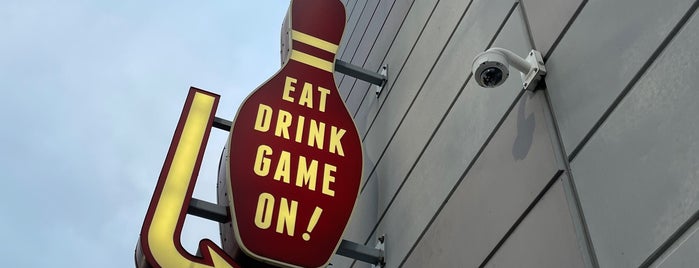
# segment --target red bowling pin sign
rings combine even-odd
[[[228,193],[235,237],[235,246],[247,256],[262,262],[285,267],[324,267],[336,251],[355,204],[359,189],[363,166],[361,142],[352,118],[339,94],[333,77],[334,61],[345,25],[344,7],[339,0],[292,0],[288,15],[291,41],[289,58],[279,72],[251,93],[240,107],[232,126],[228,143],[226,166]]]

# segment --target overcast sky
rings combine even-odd
[[[279,32],[288,4],[286,0],[242,1],[238,0],[180,1],[148,0],[93,1],[83,0],[1,0],[0,5],[0,177],[0,231],[2,267],[133,267],[134,249],[141,226],[189,87],[193,85],[222,95],[217,116],[232,119],[239,104],[247,94],[279,69]],[[215,202],[215,186],[218,158],[228,133],[213,129],[194,197]],[[218,224],[188,216],[183,235],[184,246],[193,253],[199,240],[206,238],[218,241]]]

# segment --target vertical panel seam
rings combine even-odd
[[[560,133],[558,125],[554,114],[549,95],[545,89],[544,94],[549,117],[550,116],[557,146],[557,158],[563,162],[565,171],[568,175],[566,178],[562,178],[562,187],[565,189],[564,194],[568,200],[572,200],[572,205],[569,201],[568,208],[574,225],[579,224],[582,232],[584,247],[582,254],[586,255],[585,259],[589,260],[591,267],[599,267],[596,254],[592,245],[592,241],[590,236],[588,227],[583,214],[580,202],[575,185],[572,178],[572,174]],[[526,31],[532,48],[537,50],[526,9],[526,5],[522,4],[522,13]],[[573,15],[557,38],[560,39],[567,31],[570,26],[575,20],[587,1],[583,0],[576,10]],[[554,49],[558,42],[557,39],[547,53],[547,55]],[[544,81],[542,88],[547,89]],[[487,261],[481,265],[485,265]]]
[[[586,252],[593,267],[599,267],[598,261],[587,223],[582,207],[577,189],[570,166],[570,162],[566,157],[567,153],[564,146],[561,134],[553,108],[548,89],[544,81],[545,94],[546,98],[547,109],[552,120],[552,124],[555,132],[557,145],[561,160],[567,173],[567,182],[562,184],[565,190],[566,199],[569,197],[567,192],[570,192],[574,207],[570,208],[569,209],[574,220],[577,220],[581,227],[586,248]]]
[[[521,7],[522,19],[524,22],[525,31],[527,34],[528,40],[531,48],[533,49],[537,49],[536,45],[534,41],[532,32],[525,6],[524,4],[521,4]],[[518,2],[523,3],[524,0],[521,0]]]
[[[569,20],[561,31],[561,32],[551,45],[551,46],[546,54],[543,58],[547,61],[551,54],[556,48],[569,29],[577,18],[578,16],[586,5],[588,1],[589,0],[583,0]]]

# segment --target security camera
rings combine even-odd
[[[506,49],[500,48],[491,48],[475,56],[472,66],[472,71],[477,83],[482,87],[491,88],[499,86],[509,77],[509,66],[511,65],[520,72],[523,80],[523,88],[533,91],[540,80],[547,73],[542,58],[541,53],[535,50],[530,52],[525,60],[514,53]]]

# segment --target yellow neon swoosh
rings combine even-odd
[[[214,97],[196,91],[179,140],[161,193],[157,203],[148,233],[148,245],[151,253],[159,266],[166,268],[175,267],[208,268],[212,266],[194,262],[188,259],[178,251],[174,239],[175,231],[178,224],[178,220],[186,198],[187,192],[196,164],[199,153],[202,149],[202,143],[205,136],[212,110],[216,101]],[[208,249],[215,267],[233,267],[212,249]]]

